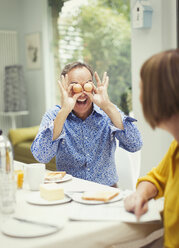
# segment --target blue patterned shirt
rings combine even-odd
[[[116,171],[115,160],[116,139],[119,139],[119,146],[130,152],[138,151],[142,146],[141,136],[136,126],[133,122],[137,120],[130,117],[126,116],[118,109],[121,113],[124,129],[123,131],[114,126],[111,120],[106,113],[94,104],[92,113],[84,120],[79,118],[71,112],[68,116],[64,124],[61,134],[57,139],[53,141],[53,134],[54,120],[60,109],[59,105],[54,106],[50,111],[46,112],[42,120],[39,131],[32,145],[31,149],[32,153],[36,160],[43,163],[48,163],[56,155],[56,164],[57,170],[63,170],[72,175],[73,176],[111,186],[115,184],[118,180],[117,169]]]

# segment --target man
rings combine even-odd
[[[79,62],[75,62],[66,66],[62,72],[61,82],[59,82],[61,97],[61,106],[57,105],[45,114],[42,120],[39,132],[34,141],[31,149],[34,156],[38,161],[47,163],[56,155],[56,162],[57,170],[65,170],[67,173],[80,178],[97,182],[103,184],[113,186],[117,183],[118,179],[115,163],[114,156],[116,145],[116,139],[120,140],[118,145],[128,151],[134,152],[139,150],[142,145],[141,136],[137,128],[134,124],[135,119],[124,115],[109,99],[107,91],[109,78],[105,72],[102,82],[95,71],[95,76],[97,87],[93,82],[93,72],[90,66],[84,63]],[[86,83],[90,83],[92,87],[91,91],[84,90]],[[75,87],[82,89],[76,93]]]

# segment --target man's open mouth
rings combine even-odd
[[[87,101],[87,99],[78,99],[77,102],[79,104],[85,104]]]

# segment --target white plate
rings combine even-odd
[[[48,201],[40,197],[40,192],[38,191],[39,192],[35,192],[31,193],[27,196],[26,201],[31,204],[38,205],[54,205],[66,203],[71,201],[71,198],[66,195],[65,196],[63,199],[54,201]]]
[[[50,180],[51,181],[47,180],[44,180],[45,183],[58,183],[67,181],[72,179],[72,175],[68,174],[66,174],[62,179]]]
[[[39,225],[30,223],[22,222],[12,218],[11,218],[7,220],[2,224],[1,230],[3,234],[13,237],[26,238],[30,238],[44,236],[57,232],[61,229],[63,228],[64,224],[61,224],[61,226],[58,225],[58,227],[45,225]],[[48,224],[52,225],[54,224],[49,223]]]
[[[79,203],[93,205],[103,204],[107,204],[111,203],[116,202],[123,199],[123,197],[122,193],[118,193],[120,194],[118,195],[112,199],[107,202],[102,201],[86,200],[82,199],[83,193],[75,193],[71,195],[70,195],[72,199],[73,200]]]

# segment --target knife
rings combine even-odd
[[[12,218],[21,222],[32,224],[41,226],[45,227],[49,227],[57,229],[55,230],[58,231],[59,229],[59,227],[55,225],[50,224],[41,222],[30,220],[25,219],[17,217],[14,217]]]

